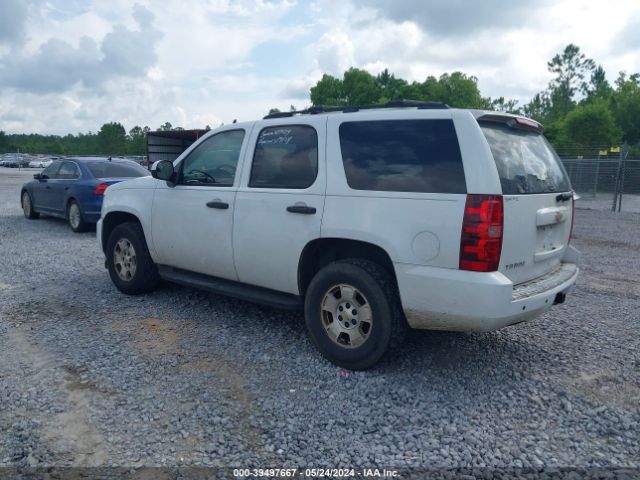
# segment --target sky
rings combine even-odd
[[[8,133],[66,134],[99,130],[102,124],[112,121],[121,122],[127,130],[137,125],[155,128],[168,121],[175,126],[198,128],[260,118],[271,108],[289,109],[290,104],[302,109],[309,104],[309,90],[325,72],[339,77],[349,67],[363,68],[375,75],[385,69],[410,81],[423,81],[428,76],[457,71],[476,76],[483,96],[514,98],[522,104],[546,87],[551,77],[545,63],[570,43],[577,44],[585,54],[603,66],[611,83],[621,71],[640,72],[640,4],[636,1],[538,0],[527,2],[495,0],[189,0],[0,0],[0,129]]]

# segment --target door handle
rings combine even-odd
[[[229,208],[229,204],[225,202],[223,202],[219,200],[215,200],[206,203],[206,206],[210,208],[221,209],[227,209]]]
[[[316,209],[315,207],[311,207],[304,205],[292,205],[294,206],[289,206],[287,207],[287,211],[292,213],[309,214],[314,214],[316,213]]]

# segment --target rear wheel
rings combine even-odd
[[[132,295],[149,292],[155,289],[160,281],[157,268],[149,253],[141,225],[134,222],[128,222],[116,226],[109,236],[106,247],[107,265],[111,279],[118,289],[124,293]]]
[[[320,270],[310,283],[305,299],[305,315],[308,332],[316,346],[325,358],[338,365],[349,369],[360,370],[368,368],[376,364],[389,348],[400,343],[407,329],[406,321],[402,313],[397,288],[390,273],[376,263],[361,259],[352,259],[334,262]]]
[[[68,204],[67,215],[69,224],[71,229],[75,232],[82,232],[88,230],[88,224],[83,220],[81,211],[78,203],[74,199]]]
[[[23,212],[25,217],[29,219],[36,219],[39,217],[39,213],[35,212],[33,209],[33,204],[30,195],[26,190],[22,194],[21,200]]]

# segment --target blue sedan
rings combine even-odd
[[[75,157],[54,161],[40,173],[34,175],[34,180],[23,185],[21,193],[21,202],[25,218],[34,219],[43,214],[67,219],[72,230],[78,232],[86,230],[90,224],[96,223],[100,217],[104,192],[109,185],[134,177],[148,176],[149,172],[138,164],[129,160],[93,157]]]

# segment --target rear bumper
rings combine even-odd
[[[554,271],[524,284],[514,286],[508,278],[499,272],[482,273],[402,264],[395,264],[396,272],[403,308],[409,324],[412,328],[459,331],[489,331],[529,320],[539,315],[552,306],[558,294],[567,294],[575,284],[579,271],[577,264],[579,252],[570,246],[564,261]]]

